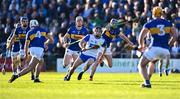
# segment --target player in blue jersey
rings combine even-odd
[[[63,41],[63,45],[66,49],[66,53],[65,51],[63,62],[63,66],[64,68],[68,66],[68,65],[72,65],[72,64],[76,59],[77,58],[80,51],[81,50],[78,44],[79,43],[78,40],[82,39],[84,36],[88,34],[88,30],[83,26],[83,20],[82,16],[77,16],[75,20],[75,26],[71,26],[68,30],[64,37],[62,43]]]
[[[24,57],[25,53],[24,52],[24,48],[26,36],[27,33],[30,29],[28,25],[29,21],[28,23],[28,18],[26,17],[21,17],[20,20],[20,24],[15,27],[14,34],[13,34],[11,39],[10,40],[8,48],[9,49],[12,45],[15,39],[15,37],[18,37],[19,38],[20,46],[19,56],[21,60],[21,67],[27,65],[29,61],[26,61],[25,63]],[[34,74],[32,69],[31,76],[32,81],[34,78]],[[27,60],[30,60],[30,56],[29,59]]]
[[[16,27],[13,35],[11,40],[10,41],[10,47],[11,45],[12,44],[14,39],[16,38],[14,37],[18,37],[20,41],[20,48],[21,46],[20,52],[20,56],[22,60],[24,57],[24,48],[26,36],[27,33],[30,29],[28,25],[28,21],[27,17],[21,17],[20,20],[20,26],[18,26]],[[22,65],[24,65],[23,63]]]
[[[7,48],[6,54],[8,54],[8,51],[10,53],[11,52],[12,67],[12,71],[14,75],[15,74],[18,72],[19,65],[20,67],[20,62],[19,53],[20,49],[19,38],[17,37],[16,36],[13,44],[10,50],[8,49]],[[6,46],[9,47],[9,44],[11,37],[12,39],[13,31],[8,38],[7,41]],[[6,58],[3,65],[5,66],[6,64]],[[5,68],[3,68],[4,70],[5,73]],[[7,55],[5,56],[7,57]]]
[[[21,68],[19,68],[21,64],[20,58],[19,55],[20,47],[19,38],[17,37],[15,37],[15,39],[11,49],[11,54],[12,66],[12,70],[13,74],[16,74],[19,70]],[[10,38],[11,38],[13,34],[12,32],[7,41],[7,46],[8,46]]]
[[[39,28],[39,24],[37,20],[31,20],[30,22],[30,26],[31,30],[28,33],[26,37],[25,48],[25,59],[27,59],[28,53],[28,49],[30,53],[31,58],[32,57],[30,62],[28,66],[29,67],[24,68],[20,73],[16,75],[12,75],[11,80],[10,78],[9,83],[11,83],[16,79],[19,77],[20,77],[26,74],[31,71],[31,70],[35,68],[36,77],[35,78],[34,82],[40,82],[39,77],[38,79],[40,72],[40,66],[42,66],[38,64],[42,64],[45,47],[46,49],[49,43],[53,43],[53,39],[51,35],[44,29],[40,27]]]
[[[87,66],[85,67],[88,67],[84,69],[84,73],[87,69],[88,71],[89,66],[93,64],[96,60],[96,58],[98,58],[97,60],[101,60],[102,56],[97,56],[98,50],[97,50],[101,45],[103,48],[103,52],[101,53],[105,53],[106,45],[105,41],[101,36],[102,32],[100,27],[95,27],[93,31],[93,34],[89,34],[85,36],[82,40],[82,41],[79,42],[79,45],[82,51],[78,58],[75,61],[70,69],[68,73],[64,78],[65,81],[69,81],[71,77],[71,76],[77,67],[83,63],[87,62],[86,63],[88,64],[86,64]],[[80,78],[78,75],[78,80],[80,80],[82,76],[82,73]]]
[[[140,33],[138,41],[139,45],[139,49],[144,49],[145,47],[144,40],[145,36],[149,33],[152,35],[153,41],[152,46],[146,49],[143,55],[140,59],[138,66],[140,75],[143,77],[144,83],[140,87],[151,88],[150,77],[149,77],[147,72],[146,65],[150,62],[157,59],[163,59],[168,57],[169,55],[170,57],[169,46],[170,45],[172,45],[175,41],[177,37],[176,38],[176,33],[175,29],[170,22],[166,20],[161,18],[162,14],[162,9],[159,7],[154,7],[152,11],[153,19],[153,20],[145,24],[143,28]]]
[[[150,62],[149,61],[148,68],[148,75],[150,79],[151,77],[154,72],[155,67],[155,63],[159,62],[158,63],[158,66],[159,76],[162,77],[162,70],[163,60],[165,59],[156,59],[158,60],[154,60]],[[146,37],[146,41],[145,42],[146,48],[151,47],[153,42],[153,39],[150,33],[148,33]],[[166,57],[164,64],[165,62],[165,68],[164,73],[165,71],[166,76],[168,76],[170,69],[169,70],[170,59],[170,55],[167,56],[169,57]]]
[[[112,55],[111,51],[110,44],[114,38],[117,38],[115,37],[119,36],[129,44],[129,46],[130,46],[134,47],[133,43],[121,32],[119,27],[117,26],[118,22],[116,19],[111,19],[110,23],[103,32],[102,36],[103,40],[104,38],[107,46],[107,47],[104,57],[103,61],[107,64],[106,65],[110,67],[111,69],[112,65]],[[88,79],[92,81],[94,73],[95,73],[96,69],[100,62],[97,61],[93,64],[92,69],[90,75],[90,79]],[[101,56],[102,52],[103,52],[101,48],[99,49],[99,53]]]

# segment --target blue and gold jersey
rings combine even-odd
[[[30,41],[30,43],[29,47],[39,47],[44,48],[44,44],[46,41],[47,40],[46,37],[48,35],[48,31],[46,31],[46,30],[39,27],[34,27],[34,28],[30,30],[27,34],[26,39],[28,41]]]
[[[21,27],[17,27],[15,33],[15,35],[19,38],[21,47],[21,49],[24,49],[24,46],[27,32],[31,29],[28,27],[24,29]]]
[[[67,32],[69,34],[70,38],[70,43],[74,42],[82,38],[82,37],[87,35],[88,34],[88,30],[83,26],[81,30],[76,30],[78,29],[74,26],[73,26],[69,28]],[[68,49],[75,51],[80,51],[81,49],[79,46],[78,42],[74,44],[73,44],[68,47]]]
[[[14,52],[19,52],[20,50],[20,44],[19,39],[15,34],[15,39],[13,44],[12,47],[11,51]],[[9,37],[10,39],[13,35],[13,34],[12,32]]]
[[[113,28],[115,29],[111,28],[110,27],[110,31],[106,30],[103,32],[102,36],[105,40],[107,47],[109,47],[111,42],[112,42],[112,40],[118,36],[120,32],[119,28]]]
[[[153,20],[149,22],[144,25],[144,28],[147,28],[150,32],[151,36],[152,34],[153,39],[152,46],[155,46],[164,48],[169,49],[168,40],[169,42],[170,36],[171,31],[172,23],[164,19],[156,19],[154,20]]]
[[[16,37],[13,45],[12,46],[12,52],[19,52],[20,50],[20,44],[19,39],[20,38]]]

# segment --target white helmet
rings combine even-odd
[[[33,19],[34,20],[30,20],[30,28],[37,26],[39,26],[39,24],[37,20]]]

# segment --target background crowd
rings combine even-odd
[[[74,23],[75,17],[79,15],[83,16],[84,20],[84,24],[88,29],[91,33],[92,28],[97,25],[103,27],[107,25],[111,18],[121,19],[126,21],[126,24],[121,25],[121,29],[124,34],[129,37],[134,44],[137,44],[137,39],[140,31],[144,24],[148,21],[152,19],[152,14],[151,9],[155,6],[162,6],[164,14],[163,17],[168,20],[171,21],[176,28],[179,36],[178,40],[171,49],[172,57],[176,58],[180,58],[180,21],[180,0],[0,0],[0,53],[3,53],[5,49],[4,45],[5,45],[7,38],[10,34],[14,28],[14,24],[18,22],[21,16],[26,16],[30,19],[37,19],[39,22],[41,27],[48,29],[53,36],[55,41],[53,45],[50,45],[49,50],[46,54],[49,55],[54,55],[57,57],[63,57],[64,53],[64,49],[59,42],[58,35],[63,36],[66,32],[69,27]],[[129,53],[124,47],[124,43],[119,37],[113,40],[112,48],[114,57],[128,57]]]

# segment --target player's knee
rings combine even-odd
[[[107,65],[110,67],[108,68],[112,68],[112,63],[111,63]]]

